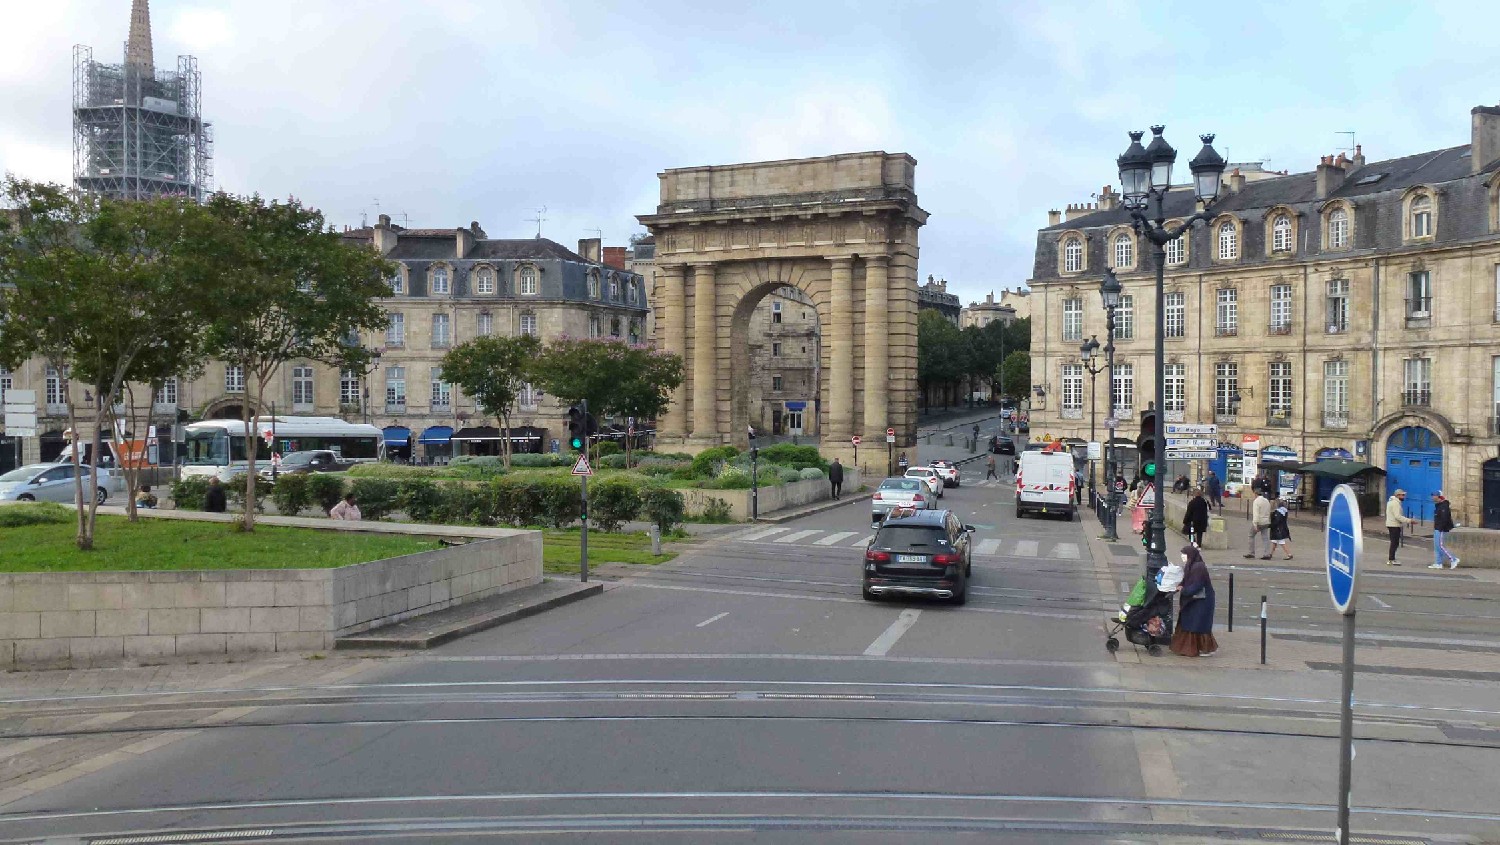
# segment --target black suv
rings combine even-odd
[[[1010,437],[1003,435],[995,435],[990,440],[990,451],[995,454],[1015,456],[1016,452],[1015,444]]]
[[[867,546],[862,573],[862,593],[865,599],[874,601],[885,595],[922,595],[950,600],[955,604],[964,604],[972,566],[971,537],[974,527],[962,524],[950,510],[923,510],[888,518]]]

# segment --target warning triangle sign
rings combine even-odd
[[[593,472],[586,455],[581,453],[570,474],[577,476],[591,476]]]

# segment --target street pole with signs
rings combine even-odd
[[[858,449],[861,442],[861,438],[858,434],[851,437],[851,443],[853,450],[853,463],[856,468],[858,468]]]
[[[1353,752],[1352,745],[1352,700],[1354,677],[1356,614],[1355,605],[1358,598],[1358,565],[1362,547],[1362,528],[1357,496],[1348,484],[1337,485],[1330,498],[1325,525],[1325,554],[1328,584],[1333,605],[1343,616],[1343,652],[1339,756],[1339,794],[1337,838],[1339,845],[1348,845],[1350,840],[1349,823]]]
[[[895,473],[894,453],[895,435],[895,429],[892,427],[886,429],[886,440],[888,448],[888,470],[887,475],[892,477]]]

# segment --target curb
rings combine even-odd
[[[458,611],[456,619],[445,624],[441,622],[431,627],[424,626],[420,617],[358,634],[340,638],[335,641],[335,650],[362,649],[428,649],[459,638],[531,616],[602,593],[604,585],[600,582],[576,584],[542,600],[529,602],[523,599],[519,605],[511,604],[515,599],[514,593],[496,596],[502,606],[492,611],[469,615],[461,612],[475,606],[461,606],[451,609]],[[549,579],[536,586],[563,583]]]
[[[750,522],[758,524],[762,523],[775,524],[819,513],[841,507],[851,503],[869,499],[871,494],[856,494],[836,500],[830,499],[815,505],[794,510],[787,510],[765,514]]]

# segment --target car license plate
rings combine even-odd
[[[922,555],[897,555],[896,560],[900,563],[926,563],[926,556]]]

